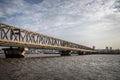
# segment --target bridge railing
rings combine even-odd
[[[93,50],[92,48],[77,44],[63,40],[48,36],[34,32],[25,30],[23,29],[18,28],[8,25],[4,24],[0,24],[0,40],[7,40],[11,41],[24,42],[38,44],[44,45],[55,46],[74,48],[82,49]]]

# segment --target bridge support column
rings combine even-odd
[[[86,54],[86,52],[82,52],[80,51],[79,50],[78,55],[82,55]]]
[[[61,50],[61,56],[70,56],[71,55],[71,51],[67,51],[63,50],[62,52]]]
[[[3,49],[5,54],[6,58],[24,58],[24,55],[28,49],[29,48],[5,48]]]

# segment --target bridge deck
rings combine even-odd
[[[68,50],[83,51],[90,52],[94,52],[94,50],[92,48],[85,46],[70,42],[63,40],[48,36],[34,32],[25,30],[23,29],[18,28],[8,25],[4,24],[0,24],[0,45],[3,46],[11,46],[20,47],[35,48],[44,48],[53,49],[64,50]]]

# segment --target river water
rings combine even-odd
[[[41,57],[37,57],[29,58],[31,57],[16,59],[18,58],[11,59],[7,59],[1,58],[0,61],[0,80],[120,80],[120,55],[84,55],[76,56],[78,55],[75,55],[71,56],[53,56]]]

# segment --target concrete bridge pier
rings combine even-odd
[[[29,48],[3,48],[6,58],[24,58],[24,55],[28,49]]]
[[[63,51],[59,51],[62,53],[59,55],[64,56],[70,56],[72,51],[65,50],[61,50]]]
[[[85,55],[87,53],[85,52],[78,51],[78,55]]]

